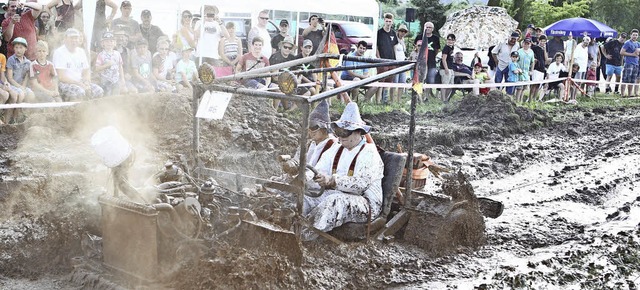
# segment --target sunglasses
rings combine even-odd
[[[192,18],[192,15],[182,15],[183,18]]]
[[[290,50],[294,48],[291,46],[283,46],[283,50],[284,49]]]
[[[269,20],[269,17],[259,17],[260,19],[265,20]]]
[[[320,128],[318,125],[314,125],[316,126],[309,127],[309,132],[313,133],[317,132]]]
[[[348,130],[336,126],[332,129],[334,129],[334,133],[337,137],[344,138],[351,136],[354,131]]]

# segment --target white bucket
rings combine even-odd
[[[102,128],[94,133],[91,139],[91,144],[96,152],[101,158],[106,166],[111,168],[117,166],[127,159],[130,155],[132,150],[130,144],[123,137],[116,128],[112,126]]]

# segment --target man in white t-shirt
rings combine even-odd
[[[91,83],[88,58],[87,60],[87,55],[83,49],[79,47],[80,43],[80,32],[76,29],[70,28],[66,30],[64,44],[53,52],[53,63],[58,75],[59,81],[59,91],[64,101],[78,101],[89,98],[98,98],[103,96],[104,92],[102,88],[95,84]]]
[[[222,37],[229,38],[229,33],[218,16],[219,11],[217,7],[213,5],[205,5],[203,11],[203,18],[202,25],[199,26],[196,33],[200,36],[198,43],[197,53],[203,60],[203,62],[207,62],[215,67],[220,67],[225,66],[224,62],[221,59],[218,51],[219,43]]]
[[[259,36],[266,45],[263,45],[262,50],[262,55],[268,59],[272,53],[272,49],[270,45],[271,41],[271,37],[266,27],[269,19],[269,10],[264,10],[259,13],[258,21],[258,25],[253,27],[249,32],[247,40],[247,44],[252,44],[255,37]]]

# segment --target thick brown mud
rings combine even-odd
[[[522,109],[501,94],[492,94],[485,98],[467,97],[439,113],[423,115],[418,118],[416,151],[427,153],[438,163],[464,173],[478,197],[488,197],[505,203],[504,213],[498,219],[485,219],[486,241],[456,248],[443,255],[428,251],[399,238],[385,242],[357,242],[339,246],[323,241],[302,244],[303,259],[299,265],[275,251],[239,248],[232,243],[207,244],[210,251],[197,261],[186,264],[161,283],[137,287],[142,289],[317,288],[528,289],[635,289],[640,277],[640,195],[635,185],[640,179],[640,124],[638,107],[582,109],[570,107],[551,113]],[[23,125],[0,126],[0,289],[107,289],[116,287],[107,274],[74,272],[75,257],[84,255],[82,241],[89,235],[100,236],[98,196],[108,191],[108,171],[93,152],[88,140],[94,131],[107,124],[117,125],[136,151],[136,169],[131,176],[135,185],[141,185],[169,159],[178,160],[191,152],[191,110],[188,98],[177,95],[142,95],[135,98],[114,98],[85,103],[72,108],[34,111]],[[297,120],[290,121],[270,108],[267,101],[235,96],[223,121],[202,122],[200,154],[206,166],[265,178],[280,172],[275,156],[294,152],[298,131]],[[374,140],[384,148],[391,149],[406,142],[408,117],[400,112],[365,117],[375,127]],[[430,178],[427,185],[429,192],[444,193],[441,180]],[[132,284],[120,283],[124,288],[136,288]]]

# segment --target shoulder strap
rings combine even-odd
[[[324,153],[334,144],[334,140],[333,139],[329,139],[328,141],[323,148],[318,158],[321,158]]]
[[[363,150],[367,144],[366,143],[362,145],[362,146],[358,152],[354,157],[349,167],[348,176],[353,176],[356,163],[357,159],[359,155]]]
[[[342,147],[341,145],[337,152],[334,158],[332,166],[332,174],[335,174],[337,171],[338,163],[342,153],[344,149],[343,145]]]

